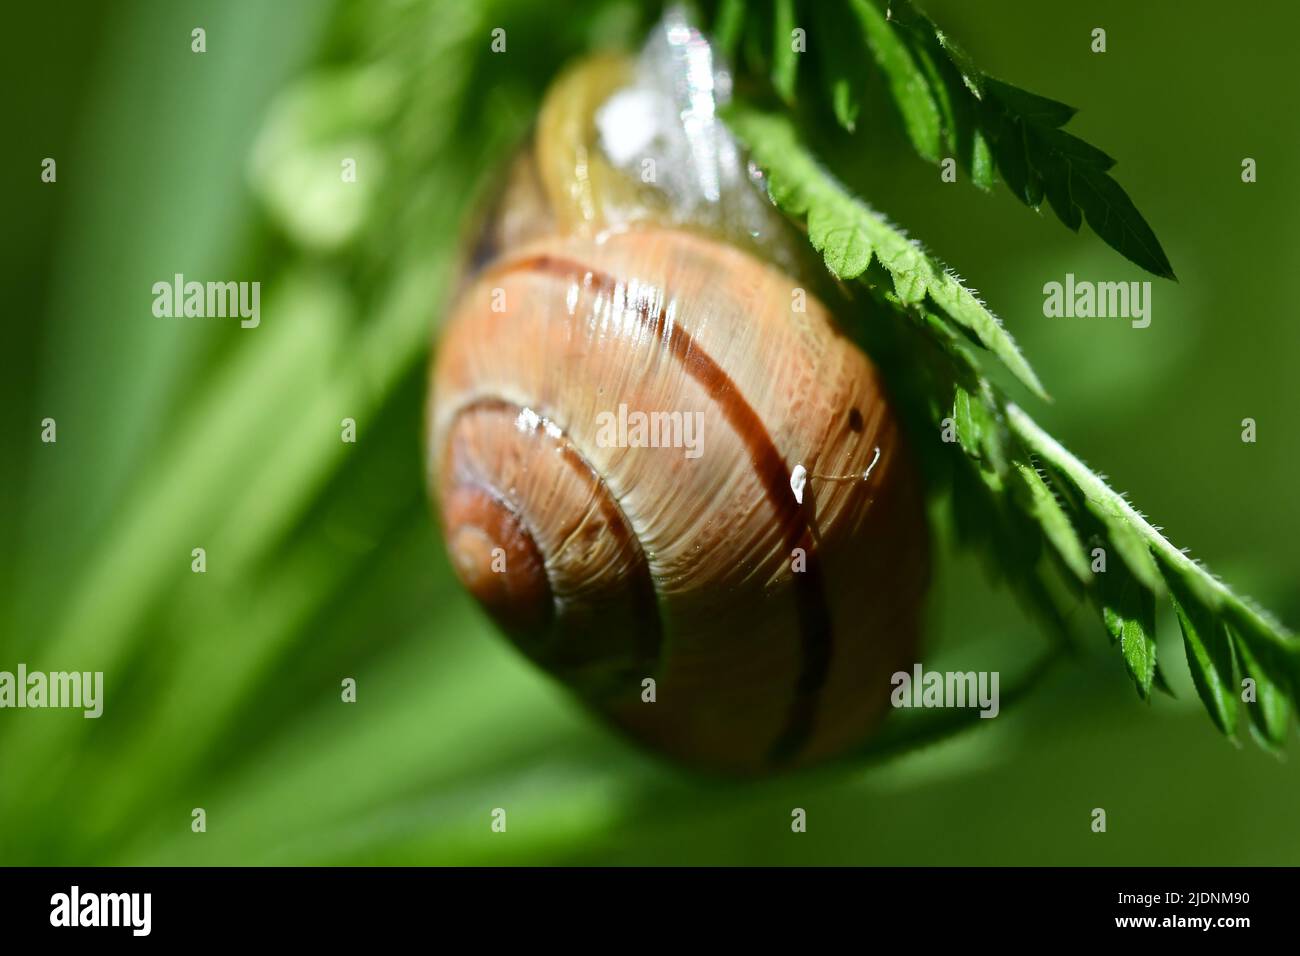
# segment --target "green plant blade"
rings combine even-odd
[[[860,200],[851,195],[816,163],[800,142],[788,118],[743,107],[733,107],[724,114],[727,122],[768,177],[769,196],[787,214],[806,220],[810,242],[823,256],[830,273],[844,280],[862,277],[874,256],[889,273],[897,296],[906,304],[917,304],[927,295],[949,320],[968,331],[983,347],[998,357],[1029,390],[1045,398],[1041,383],[1001,322],[979,299],[921,247]]]

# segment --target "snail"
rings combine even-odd
[[[821,299],[797,279],[793,245],[715,113],[728,88],[705,39],[681,20],[668,20],[637,60],[598,55],[564,72],[546,93],[533,136],[516,160],[443,328],[433,362],[426,431],[428,479],[452,565],[461,582],[525,654],[634,739],[687,765],[725,773],[760,774],[805,765],[845,752],[868,736],[888,707],[891,675],[914,660],[928,575],[928,535],[917,474],[874,365],[838,327]]]

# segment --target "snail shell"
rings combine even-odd
[[[566,75],[548,98],[533,147],[518,161],[489,234],[486,266],[463,287],[446,323],[433,368],[428,430],[429,477],[453,566],[465,586],[523,652],[632,736],[690,765],[747,774],[811,762],[849,749],[871,731],[887,705],[892,674],[913,660],[928,569],[927,534],[918,482],[876,372],[867,357],[838,330],[826,308],[787,273],[740,243],[667,217],[629,191],[626,205],[642,211],[614,222],[581,203],[581,188],[547,173],[563,166],[547,145],[557,97],[586,113],[625,73],[603,61]],[[648,447],[612,424],[640,413],[661,413],[660,447]]]

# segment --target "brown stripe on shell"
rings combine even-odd
[[[590,483],[593,498],[599,505],[605,524],[620,550],[629,555],[631,562],[629,570],[630,596],[634,619],[643,626],[634,633],[637,658],[656,663],[661,655],[662,637],[662,622],[656,593],[645,552],[626,514],[601,475],[574,444],[563,429],[557,425],[552,434],[561,458],[578,476]],[[517,403],[496,396],[480,396],[458,407],[449,421],[453,424],[465,415],[481,412],[501,414],[518,421],[526,410]],[[448,435],[455,430],[449,426]]]
[[[828,678],[833,647],[832,623],[816,544],[811,495],[803,506],[794,497],[790,484],[790,471],[757,412],[742,395],[730,375],[709,356],[682,327],[669,324],[665,306],[655,308],[652,296],[642,295],[633,303],[639,318],[710,397],[747,448],[753,466],[776,515],[787,552],[801,547],[807,555],[806,571],[793,575],[793,592],[800,625],[801,666],[783,729],[769,749],[769,761],[782,764],[796,757],[811,737],[816,723],[818,697]],[[574,260],[541,253],[507,261],[491,271],[499,275],[530,271],[581,283],[583,288],[613,296],[619,284],[615,277]]]

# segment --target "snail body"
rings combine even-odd
[[[918,481],[874,367],[836,327],[826,307],[781,268],[740,244],[653,211],[618,222],[571,212],[582,188],[547,181],[556,159],[532,152],[518,163],[481,270],[462,288],[445,327],[435,361],[428,427],[429,476],[452,563],[461,580],[522,651],[632,736],[690,765],[748,774],[807,763],[844,751],[868,735],[888,704],[891,674],[913,661],[929,559]],[[598,76],[619,75],[604,64]]]

